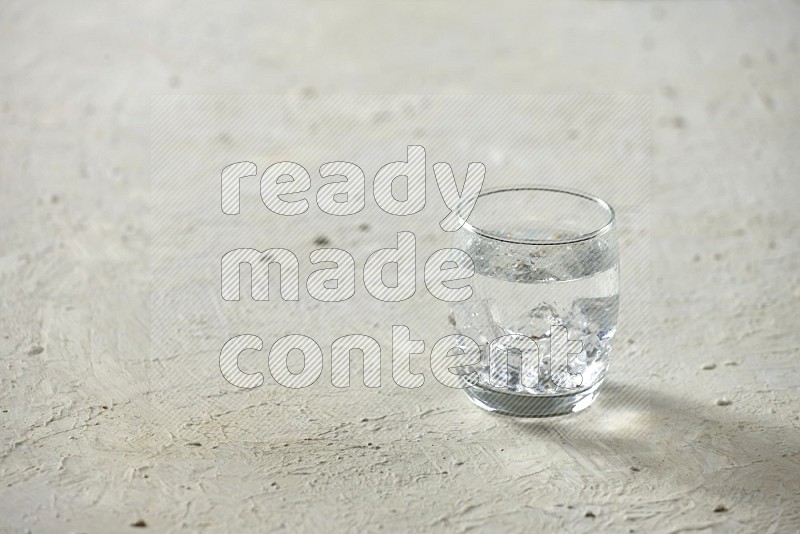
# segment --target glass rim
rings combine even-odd
[[[526,239],[505,237],[471,224],[461,216],[459,207],[458,219],[463,228],[488,239],[514,244],[527,245],[562,245],[582,242],[596,238],[608,232],[613,226],[616,219],[615,212],[612,206],[602,199],[594,195],[575,189],[539,184],[529,185],[511,185],[495,187],[483,190],[478,193],[477,199],[494,194],[518,191],[542,191],[565,194],[579,197],[592,202],[604,209],[609,216],[608,221],[598,229],[585,233],[573,238],[563,239]],[[460,202],[462,206],[469,199],[464,199]],[[478,205],[476,200],[472,211]]]

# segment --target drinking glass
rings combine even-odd
[[[619,264],[614,210],[604,200],[579,191],[544,185],[522,185],[485,190],[478,195],[471,213],[466,213],[470,202],[462,202],[459,211],[463,225],[454,235],[454,246],[466,252],[474,262],[475,274],[469,282],[474,292],[468,300],[452,304],[450,319],[458,337],[458,345],[466,354],[473,350],[477,364],[461,368],[465,392],[474,403],[487,410],[520,417],[546,417],[576,412],[587,408],[598,395],[609,364],[613,339],[617,325]]]

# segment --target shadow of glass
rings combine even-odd
[[[598,474],[606,471],[646,469],[653,473],[668,473],[673,477],[683,472],[692,475],[730,467],[747,466],[767,458],[785,458],[800,446],[800,432],[789,434],[777,419],[748,417],[728,406],[706,405],[638,385],[610,381],[606,383],[594,405],[580,413],[555,418],[532,420],[511,419],[511,426],[533,438],[557,443],[580,464]]]

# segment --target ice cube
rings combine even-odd
[[[471,338],[481,346],[504,334],[503,330],[500,328],[492,315],[491,309],[492,303],[491,299],[478,300],[476,299],[459,303],[453,306],[453,315],[454,329],[458,333]]]
[[[579,359],[589,365],[593,363],[597,360],[603,359],[607,356],[610,349],[610,343],[602,340],[596,334],[589,334],[582,337],[581,340],[583,344],[583,350]]]
[[[566,368],[563,368],[552,373],[552,382],[561,388],[576,388],[582,386],[584,378],[581,372]]]
[[[582,332],[597,334],[602,340],[613,336],[615,329],[619,303],[619,296],[578,299],[574,301],[567,319],[574,326],[566,325]]]
[[[564,323],[567,328],[570,335],[574,337],[585,335],[589,330],[589,322],[578,305],[577,306],[577,301],[573,304],[572,308],[565,318]]]
[[[513,331],[513,333],[521,334],[534,339],[549,337],[551,327],[561,325],[562,321],[554,307],[546,303],[542,303],[530,310],[523,316],[515,319],[509,322],[508,329]]]

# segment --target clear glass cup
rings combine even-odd
[[[545,417],[576,412],[588,407],[598,394],[608,367],[618,317],[619,267],[614,211],[604,200],[582,192],[544,185],[501,187],[480,192],[471,214],[461,213],[463,226],[455,234],[455,247],[465,251],[474,261],[476,275],[469,281],[474,293],[468,300],[451,304],[451,323],[459,337],[458,345],[466,353],[480,351],[480,363],[464,369],[465,392],[474,403],[487,410],[520,417]],[[462,213],[469,203],[462,202]]]

